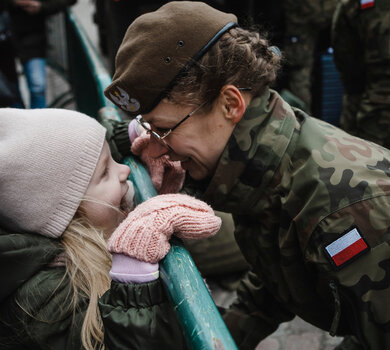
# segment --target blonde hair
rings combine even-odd
[[[83,346],[87,349],[104,349],[103,343],[104,337],[103,326],[98,306],[98,300],[110,286],[110,281],[109,272],[111,265],[111,256],[107,249],[103,231],[94,228],[82,214],[76,214],[75,218],[71,222],[61,237],[61,243],[64,250],[64,254],[66,270],[66,275],[69,279],[71,286],[71,303],[74,317],[76,314],[79,302],[82,297],[89,301],[81,331],[81,339]]]
[[[206,109],[210,108],[218,96],[223,86],[229,84],[235,85],[239,88],[250,88],[252,96],[256,96],[264,92],[266,88],[272,84],[276,79],[280,64],[281,57],[273,51],[264,35],[260,35],[258,30],[249,30],[237,27],[224,34],[188,71],[185,75],[178,79],[172,89],[166,96],[171,102],[179,104],[190,104],[199,105],[205,103]]]
[[[111,256],[106,247],[105,234],[103,230],[99,230],[89,223],[83,212],[81,206],[78,211],[60,238],[61,252],[50,266],[61,266],[65,265],[65,272],[52,294],[55,295],[57,289],[65,284],[69,285],[67,297],[58,306],[61,310],[60,314],[64,315],[69,312],[73,312],[73,320],[72,325],[75,326],[75,320],[81,304],[89,303],[85,312],[80,335],[80,339],[83,346],[86,350],[100,349],[104,349],[104,338],[103,325],[98,306],[98,300],[110,287],[111,280],[109,276],[109,271],[111,267]],[[17,295],[16,300],[17,305],[30,317],[41,322],[50,323],[61,321],[61,317],[54,319],[49,315],[38,317],[30,312],[30,303],[24,299],[20,300]],[[18,338],[28,337],[28,333],[22,330],[18,336]],[[35,295],[32,290],[30,296]]]

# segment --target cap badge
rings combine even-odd
[[[129,96],[127,92],[118,86],[116,86],[116,90],[112,93],[110,91],[110,96],[112,99],[114,103],[115,103],[122,109],[129,112],[135,112],[139,110],[140,108],[140,104],[138,100],[134,98],[129,98]]]

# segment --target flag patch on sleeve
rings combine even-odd
[[[370,249],[367,243],[359,232],[357,228],[354,228],[349,231],[333,242],[326,246],[325,245],[325,250],[328,256],[335,267],[338,268],[342,267],[346,263],[350,262]]]
[[[360,7],[362,10],[365,9],[369,8],[374,7],[375,3],[375,0],[360,0]]]

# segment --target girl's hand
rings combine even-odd
[[[216,234],[221,225],[221,219],[215,215],[211,207],[205,203],[190,196],[182,194],[167,194],[154,197],[138,205],[127,217],[114,232],[108,242],[108,248],[111,253],[121,253],[146,262],[155,263],[162,259],[168,252],[170,248],[169,240],[173,233],[179,237],[189,239],[198,239],[208,237]]]

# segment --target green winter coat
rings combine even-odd
[[[86,298],[81,301],[73,323],[71,312],[65,308],[69,303],[69,285],[67,279],[62,280],[64,273],[64,267],[50,267],[50,263],[61,251],[58,241],[34,234],[11,234],[0,229],[0,349],[66,349],[73,350],[81,348],[80,333],[86,307]],[[104,324],[106,349],[186,349],[183,338],[172,309],[168,303],[161,282],[157,281],[143,284],[121,284],[113,281],[111,287],[99,301],[99,305]],[[25,304],[26,313],[21,307],[17,300]]]
[[[201,183],[186,181],[187,192],[198,196],[208,202],[214,209],[232,213],[236,227],[236,239],[253,272],[240,286],[237,301],[223,316],[240,349],[254,349],[259,341],[274,331],[281,322],[290,320],[297,315],[314,325],[338,335],[355,334],[365,348],[373,350],[390,349],[390,167],[390,152],[384,148],[349,135],[337,128],[291,107],[272,90],[253,100],[235,129],[220,159],[212,180]],[[337,267],[331,248],[340,248],[344,244],[344,263]],[[357,248],[346,239],[357,230],[362,238]]]

